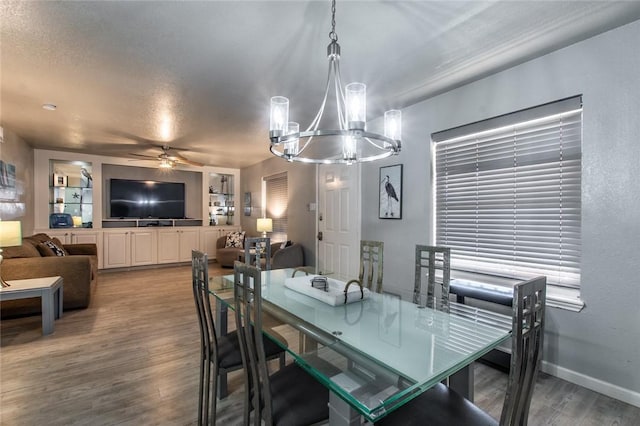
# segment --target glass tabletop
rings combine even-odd
[[[347,305],[331,306],[285,287],[284,280],[292,276],[293,269],[262,271],[263,310],[300,330],[320,344],[303,352],[289,348],[290,352],[301,366],[363,414],[368,420],[373,421],[466,366],[498,345],[510,336],[511,318],[503,315],[452,303],[448,313],[419,306],[396,295],[372,293],[368,299]],[[220,299],[229,299],[229,291],[233,286],[233,275],[217,278],[213,292]]]

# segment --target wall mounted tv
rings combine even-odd
[[[135,180],[117,179],[110,179],[110,218],[158,218],[179,219],[185,217],[185,183],[179,183]]]

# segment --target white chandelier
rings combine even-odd
[[[350,164],[358,162],[367,162],[382,159],[399,153],[401,149],[401,110],[391,110],[384,113],[384,135],[366,131],[366,84],[356,82],[348,84],[343,90],[340,71],[340,48],[335,30],[335,0],[332,0],[332,26],[329,34],[330,42],[326,50],[329,62],[328,76],[323,99],[314,119],[306,130],[301,132],[298,123],[289,121],[289,101],[286,97],[276,96],[271,98],[270,121],[270,151],[275,155],[290,161],[321,164]],[[338,129],[318,129],[323,115],[332,81],[334,83],[338,124]]]

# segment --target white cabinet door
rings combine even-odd
[[[157,234],[155,230],[136,230],[131,232],[130,244],[131,246],[131,266],[148,265],[157,263]]]
[[[104,268],[113,268],[126,267],[131,265],[130,244],[131,231],[118,230],[120,231],[107,231],[103,232],[103,264]]]
[[[217,228],[204,228],[200,235],[200,239],[201,243],[200,250],[208,255],[209,260],[215,259],[216,255],[216,244],[217,240],[221,234]]]
[[[199,228],[175,228],[173,229],[166,229],[158,230],[158,263],[171,263],[191,261],[191,250],[199,248]]]
[[[73,230],[70,234],[71,244],[96,244],[98,260],[98,268],[101,269],[103,268],[103,261],[102,244],[101,231],[81,230]]]
[[[158,231],[158,242],[157,263],[172,263],[179,262],[180,251],[179,247],[180,237],[178,230],[174,229],[163,229]]]
[[[80,232],[76,231],[71,231],[70,235],[72,244],[94,244],[99,245],[99,239],[100,233],[97,231],[91,231],[87,232],[83,231]]]
[[[192,229],[184,229],[178,230],[179,238],[179,261],[183,262],[187,261],[191,261],[192,250],[199,250],[199,229],[197,228]]]

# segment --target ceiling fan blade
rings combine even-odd
[[[159,159],[158,156],[153,156],[141,154],[133,153],[129,153],[129,155],[140,157],[148,159],[152,159],[157,160]]]
[[[174,161],[181,163],[198,167],[201,167],[205,165],[202,163],[190,160],[182,156],[177,154],[173,154],[170,158],[175,159]]]

